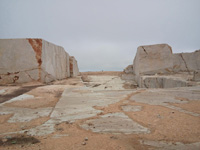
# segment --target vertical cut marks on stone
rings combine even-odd
[[[182,52],[180,55],[184,63],[187,70],[189,74],[191,74],[186,62],[182,54]]]
[[[35,52],[37,61],[39,65],[40,67],[42,63],[41,55],[42,57],[42,39],[28,39],[29,42]]]

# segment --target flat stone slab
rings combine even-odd
[[[83,119],[88,118],[94,116],[98,115],[97,114],[102,112],[101,110],[97,110],[92,107],[97,106],[107,106],[111,104],[115,103],[121,100],[127,96],[128,93],[129,95],[132,91],[105,91],[94,91],[89,88],[76,88],[78,89],[74,89],[68,90],[70,89],[65,90],[61,98],[57,104],[51,116],[52,119],[57,118],[58,118],[63,121],[74,121],[78,119]]]
[[[143,141],[140,141],[141,144],[147,145],[151,146],[156,147],[156,150],[199,150],[200,148],[200,142],[192,143],[187,144],[179,142],[172,142],[174,143],[170,142],[160,141],[154,141],[147,140]]]
[[[52,107],[40,108],[35,109],[23,108],[6,107],[0,107],[0,115],[9,114],[15,114],[10,118],[9,118],[8,122],[12,123],[19,122],[28,122],[34,119],[40,118],[41,117],[45,117],[49,116],[53,108]]]
[[[137,102],[144,103],[151,105],[159,105],[167,107],[171,109],[173,109],[195,116],[200,116],[200,114],[192,112],[187,111],[181,108],[170,105],[169,103],[180,103],[180,104],[184,103],[188,103],[188,101],[196,100],[196,101],[200,100],[200,86],[196,86],[198,87],[183,88],[165,89],[153,89],[147,90],[138,94],[132,96],[129,100]],[[182,98],[187,99],[185,100],[178,100]]]
[[[139,106],[125,105],[120,107],[122,108],[122,110],[126,112],[132,112],[141,111],[142,107],[140,106]]]
[[[101,118],[88,120],[85,123],[81,125],[82,128],[87,130],[91,130],[92,132],[107,133],[113,133],[117,134],[118,133],[131,134],[148,133],[150,132],[148,128],[146,128],[135,122],[123,113],[119,112],[120,113],[111,113],[101,116],[99,117]]]

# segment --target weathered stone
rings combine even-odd
[[[170,73],[173,67],[173,63],[172,50],[170,46],[166,44],[156,44],[158,45],[154,45],[142,46],[138,47],[136,55],[134,61],[134,72],[137,76],[142,74],[147,75],[152,75],[158,73],[164,74],[165,73]]]
[[[135,122],[123,113],[119,112],[117,113],[111,113],[101,116],[99,117],[101,118],[88,120],[84,123],[86,124],[81,125],[81,127],[87,130],[91,130],[92,132],[107,133],[115,133],[117,134],[122,133],[127,134],[150,133],[150,131],[148,128],[144,127],[136,122]]]
[[[134,72],[129,75],[128,71],[131,66],[129,66],[124,70],[125,74],[121,77],[125,80],[130,79],[135,80],[139,86],[139,87],[146,88],[167,88],[180,87],[198,85],[194,82],[187,82],[193,80],[191,79],[183,79],[185,78],[181,76],[177,77],[179,78],[175,77],[178,73],[179,76],[182,73],[187,73],[188,76],[193,75],[193,71],[200,70],[200,50],[198,50],[192,53],[183,53],[173,54],[170,46],[166,44],[158,44],[156,45],[152,45],[142,46],[138,47],[138,49],[134,60],[133,71]],[[194,81],[198,81],[198,73],[196,72],[193,79]],[[174,75],[174,76],[168,76],[166,75],[171,75],[169,74]]]
[[[197,50],[197,51],[190,53],[181,53],[173,54],[173,71],[176,72],[192,72],[196,70],[200,70],[200,50]]]
[[[124,72],[128,74],[129,73],[134,74],[133,69],[133,65],[128,65],[124,70]]]
[[[71,55],[69,61],[70,59],[70,76],[73,77],[80,75],[80,72],[79,72],[77,60],[72,56]]]
[[[122,74],[122,79],[125,80],[135,80],[135,75],[130,73],[126,74]]]
[[[200,81],[200,70],[196,70],[195,72],[194,70],[194,75],[193,80],[196,81]]]
[[[0,42],[0,84],[23,83],[33,81],[46,82],[50,82],[57,79],[62,79],[70,77],[69,56],[67,52],[61,47],[48,42],[42,39],[1,39]]]
[[[188,83],[188,82],[184,80],[181,78],[172,77],[162,76],[141,76],[140,79],[139,86],[142,88],[165,88],[182,87],[186,87]]]

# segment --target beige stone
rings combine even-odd
[[[73,77],[80,75],[80,74],[77,61],[74,57],[75,56],[70,56],[70,60],[69,58],[70,62],[70,76]]]
[[[124,73],[128,73],[127,74],[129,73],[134,74],[133,69],[133,65],[129,65],[124,69]]]
[[[193,80],[196,81],[200,82],[200,70],[196,70],[195,72],[194,70],[194,75]]]
[[[200,50],[197,50],[197,51],[190,53],[182,53],[174,54],[173,57],[173,71],[176,72],[184,72],[182,71],[188,72],[192,72],[196,70],[200,70]]]
[[[69,54],[61,47],[53,44],[42,39],[1,39],[0,42],[0,84],[22,83],[34,81],[38,81],[46,83],[59,79],[63,79],[69,77],[70,77]]]
[[[142,46],[138,47],[136,55],[134,61],[134,72],[137,76],[142,74],[147,75],[152,75],[158,73],[170,73],[173,67],[173,63],[172,50],[170,46],[166,44],[156,44],[158,45],[154,45]]]

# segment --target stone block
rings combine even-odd
[[[176,72],[194,72],[196,70],[200,70],[200,50],[197,50],[197,51],[190,53],[178,53],[173,55],[173,71]]]
[[[172,50],[170,46],[166,44],[159,44],[155,45],[151,45],[143,46],[138,47],[136,55],[134,61],[134,67],[133,67],[135,75],[142,75],[140,74],[147,75],[153,75],[158,73],[159,74],[169,73],[171,72],[173,67],[173,63]]]
[[[194,75],[193,80],[199,82],[200,82],[200,70],[196,70],[195,72],[194,70]]]
[[[53,44],[42,39],[0,39],[0,84],[12,84],[29,82],[34,81],[44,82],[44,83],[53,81],[58,79],[62,79],[70,77],[69,54],[61,47]]]
[[[188,83],[186,83],[188,82],[179,78],[168,77],[162,76],[142,76],[141,75],[140,80],[139,86],[142,88],[167,88],[182,87],[186,87]]]
[[[75,77],[79,75],[80,75],[80,74],[77,61],[74,57],[75,56],[70,56],[70,60],[69,58],[70,62],[70,75],[71,77]]]

